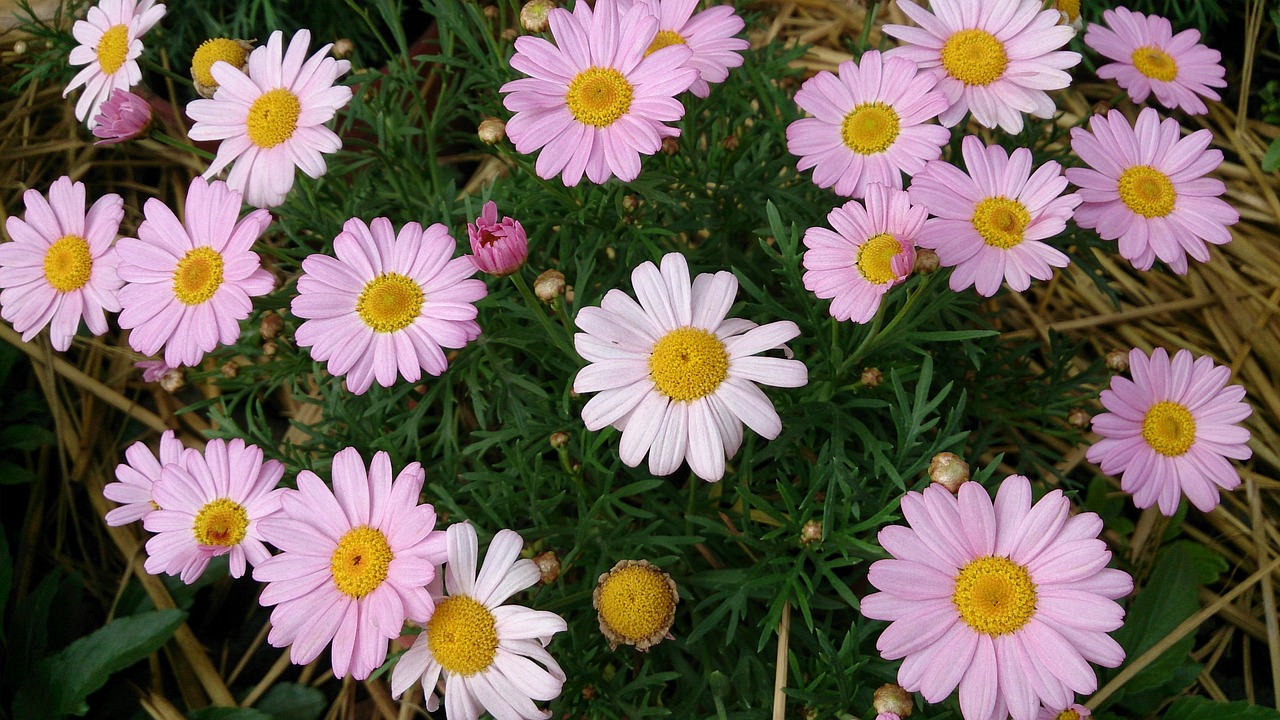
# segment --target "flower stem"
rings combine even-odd
[[[540,302],[533,294],[529,286],[522,276],[522,272],[518,271],[509,276],[523,297],[526,304],[542,326],[549,339],[575,364],[580,363],[580,357],[567,340],[566,333],[552,324]]]

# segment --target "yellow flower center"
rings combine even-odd
[[[1068,709],[1060,712],[1055,716],[1054,720],[1080,720],[1080,716],[1078,712],[1074,710]]]
[[[178,263],[174,272],[173,289],[176,299],[189,306],[202,304],[212,298],[224,280],[224,259],[218,252],[207,246],[202,246],[187,252]]]
[[[1173,81],[1178,75],[1178,66],[1176,60],[1170,55],[1156,46],[1149,45],[1140,47],[1133,51],[1131,58],[1136,69],[1144,75],[1154,80],[1169,82]]]
[[[843,121],[841,131],[843,142],[850,150],[862,155],[872,155],[884,152],[893,145],[900,132],[900,117],[893,108],[881,102],[872,102],[858,105],[846,115]]]
[[[671,30],[661,30],[657,34],[654,40],[644,53],[646,57],[654,52],[673,45],[683,45],[687,44],[684,38],[676,32]]]
[[[579,122],[601,128],[609,126],[629,110],[633,97],[633,88],[620,71],[612,68],[591,67],[579,73],[570,83],[566,95],[566,102],[571,113]]]
[[[614,633],[632,642],[638,642],[663,632],[668,628],[675,610],[676,600],[671,586],[662,572],[651,566],[635,564],[615,569],[605,579],[600,588],[598,606],[600,616]]]
[[[1057,9],[1066,15],[1069,21],[1074,22],[1080,17],[1081,11],[1081,0],[1057,0],[1056,5]],[[1074,712],[1072,711],[1063,711],[1066,712]],[[1061,718],[1058,720],[1066,720]]]
[[[384,273],[367,283],[356,302],[356,312],[364,323],[376,332],[383,333],[395,332],[406,328],[418,318],[425,298],[422,288],[409,277],[396,273]]]
[[[455,675],[469,676],[487,669],[493,663],[498,645],[495,619],[492,613],[481,603],[466,595],[449,596],[437,604],[425,630],[429,649],[434,659],[447,671]]]
[[[45,278],[54,289],[60,292],[69,292],[81,288],[90,280],[92,271],[92,259],[88,243],[84,238],[74,235],[67,235],[54,242],[47,251],[43,263]]]
[[[1168,176],[1152,167],[1143,165],[1127,168],[1121,175],[1118,181],[1118,192],[1125,205],[1139,215],[1149,218],[1167,216],[1175,209],[1177,194],[1172,182]]]
[[[247,119],[247,134],[253,143],[262,148],[271,148],[289,139],[295,131],[301,110],[300,101],[294,93],[284,88],[279,88],[267,92],[258,97],[250,108]]]
[[[239,504],[227,498],[219,498],[204,505],[196,516],[193,526],[194,537],[200,545],[229,547],[237,545],[244,539],[249,521],[247,511]]]
[[[981,29],[968,29],[953,33],[943,46],[941,53],[941,60],[944,68],[951,76],[967,85],[986,86],[999,79],[1007,67],[1008,61],[1004,46],[993,34]]]
[[[97,49],[97,59],[103,73],[107,75],[113,74],[125,63],[129,47],[128,27],[122,23],[111,27],[102,34]]]
[[[211,68],[216,62],[224,61],[239,69],[245,65],[247,58],[247,53],[241,45],[234,40],[226,38],[214,38],[205,41],[198,47],[193,56],[191,68],[196,81],[203,85],[211,87],[217,87],[218,83],[211,73]]]
[[[724,344],[713,334],[701,329],[690,327],[683,327],[672,331],[657,341],[652,349],[649,361],[650,375],[659,391],[673,400],[688,402],[701,398],[713,392],[727,378],[728,356]]]
[[[1031,218],[1023,203],[1000,196],[984,198],[975,208],[971,223],[983,239],[987,245],[1006,250],[1015,247],[1023,241],[1025,229]]]
[[[348,531],[339,541],[331,557],[330,568],[334,583],[338,590],[349,597],[358,600],[378,588],[387,577],[389,566],[394,557],[385,535],[380,531],[368,526],[360,526]]]
[[[882,233],[867,240],[859,249],[856,261],[857,266],[860,272],[867,281],[876,285],[882,285],[897,280],[898,276],[892,268],[892,261],[902,250],[901,244],[892,234]]]
[[[1142,438],[1157,452],[1165,456],[1174,457],[1182,455],[1188,451],[1195,441],[1196,423],[1188,408],[1181,404],[1169,401],[1161,401],[1152,406],[1145,415],[1142,426]]]
[[[971,561],[960,570],[956,578],[953,600],[962,620],[976,631],[993,637],[1018,631],[1034,616],[1036,608],[1036,588],[1026,568],[1004,557],[985,556]]]

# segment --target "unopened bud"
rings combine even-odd
[[[809,520],[802,526],[799,540],[802,545],[808,546],[820,542],[823,538],[823,534],[822,523],[817,520]]]
[[[278,353],[278,344],[274,341],[265,341],[262,346],[262,352],[264,356],[271,357]]]
[[[1108,369],[1114,373],[1119,373],[1127,371],[1129,367],[1129,354],[1119,349],[1113,349],[1108,352],[1105,357],[1105,364]]]
[[[228,379],[232,379],[238,376],[240,365],[233,360],[231,360],[223,364],[220,369],[221,374]]]
[[[477,133],[480,141],[488,145],[494,145],[504,140],[506,136],[505,129],[505,124],[502,120],[490,117],[483,120],[478,126]]]
[[[350,38],[340,38],[334,42],[331,53],[335,58],[341,59],[349,57],[354,52],[355,44]]]
[[[958,493],[961,484],[969,480],[969,465],[956,454],[949,452],[942,452],[935,455],[932,459],[928,470],[931,481],[944,487],[953,494]]]
[[[543,302],[549,304],[559,297],[564,296],[566,287],[565,276],[560,271],[553,269],[542,272],[534,281],[534,294]]]
[[[940,258],[934,250],[927,248],[917,248],[914,266],[914,272],[924,275],[928,275],[936,271],[940,266]]]
[[[737,135],[730,135],[721,142],[724,149],[732,152],[739,148],[740,141]]]
[[[631,212],[637,209],[639,205],[639,199],[634,195],[627,194],[623,196],[621,203],[624,210],[628,212]]]
[[[25,41],[19,40],[12,45],[12,52],[16,55],[22,55],[27,52],[28,46]]]
[[[597,694],[596,689],[591,685],[585,685],[581,691],[582,698],[589,701],[595,698]]]
[[[166,391],[170,393],[176,393],[185,387],[185,373],[180,368],[174,368],[165,373],[159,380],[160,386]]]
[[[274,339],[280,332],[283,328],[284,322],[282,318],[276,313],[268,311],[262,317],[259,328],[261,338],[265,341]]]
[[[546,551],[534,557],[533,559],[541,574],[539,582],[544,585],[549,585],[557,579],[561,570],[561,564],[559,559],[554,551]]]
[[[550,10],[556,7],[555,3],[550,0],[531,0],[521,8],[520,15],[521,27],[528,33],[541,33],[546,32],[549,26],[548,18]]]
[[[488,5],[483,7],[482,12],[486,18],[491,20],[497,18],[499,14],[499,10],[497,6],[493,5]]]
[[[862,370],[860,381],[862,385],[869,388],[873,388],[879,386],[883,381],[883,375],[882,371],[874,367],[867,367]]]
[[[499,37],[505,42],[512,42],[519,37],[518,31],[512,27],[507,27],[500,32]]]
[[[568,433],[562,431],[558,431],[551,434],[549,441],[551,446],[556,449],[564,448],[568,444],[570,437]]]
[[[661,152],[666,155],[673,155],[679,152],[680,146],[679,140],[675,137],[664,137],[661,142]]]
[[[882,686],[875,691],[873,697],[873,707],[877,713],[890,713],[904,719],[910,716],[913,710],[913,700],[911,695],[898,685],[890,683]]]
[[[1067,414],[1067,419],[1069,424],[1077,428],[1083,429],[1089,425],[1091,418],[1090,414],[1081,408],[1074,408]]]

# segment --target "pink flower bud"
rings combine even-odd
[[[94,136],[100,138],[94,145],[107,145],[120,143],[136,138],[147,130],[152,118],[152,108],[146,100],[126,90],[116,89],[101,106],[100,113],[95,119],[96,124],[92,130]]]
[[[491,201],[484,205],[481,216],[476,219],[476,223],[466,225],[472,251],[471,260],[480,271],[499,277],[512,274],[524,264],[528,253],[527,235],[519,222],[505,216],[499,221],[495,202]]]

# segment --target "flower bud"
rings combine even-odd
[[[204,98],[212,98],[219,85],[212,73],[213,66],[218,62],[227,62],[238,70],[243,70],[254,46],[246,41],[227,38],[215,38],[204,41],[197,49],[193,55],[191,63],[191,74],[197,93]]]
[[[555,3],[550,0],[531,0],[520,9],[520,20],[521,26],[527,33],[541,33],[546,32],[549,26],[548,18],[550,10],[556,7]]]
[[[809,520],[802,526],[799,540],[802,545],[807,546],[820,542],[823,538],[823,534],[822,523],[817,520]]]
[[[942,452],[935,455],[932,459],[928,470],[931,481],[944,487],[953,494],[958,493],[960,485],[969,480],[969,465],[956,454],[949,452]]]
[[[1074,408],[1069,411],[1067,417],[1068,423],[1074,427],[1082,429],[1087,427],[1091,421],[1091,417],[1089,413],[1083,409],[1079,408]]]
[[[910,716],[913,710],[913,700],[911,695],[898,685],[890,683],[882,686],[875,691],[873,697],[873,707],[877,713],[889,713],[905,719]]]
[[[549,585],[557,579],[561,570],[561,564],[559,559],[554,551],[546,551],[534,557],[533,559],[541,574],[539,582],[544,585]]]
[[[272,340],[265,341],[262,346],[262,352],[265,357],[273,357],[278,351],[278,344]]]
[[[145,99],[126,90],[116,88],[100,107],[100,112],[95,118],[95,125],[92,130],[94,136],[100,138],[95,144],[99,146],[121,143],[139,137],[149,129],[152,119],[152,107]]]
[[[918,248],[916,252],[914,271],[922,275],[928,275],[938,270],[940,266],[940,259],[935,250],[927,248]]]
[[[224,378],[231,379],[237,377],[239,372],[240,367],[238,363],[233,360],[229,360],[220,367],[220,372]]]
[[[160,378],[159,383],[164,390],[170,393],[175,393],[184,388],[186,384],[184,371],[179,368],[171,368]]]
[[[331,53],[335,58],[341,59],[349,57],[354,51],[355,47],[354,42],[348,38],[340,38],[334,42]]]
[[[564,447],[568,444],[570,437],[568,433],[562,431],[558,431],[551,434],[549,441],[551,446],[556,449],[560,449]]]
[[[261,320],[259,329],[261,338],[265,341],[274,339],[280,332],[283,328],[284,323],[282,318],[278,314],[269,311],[264,313]]]
[[[543,302],[549,304],[559,297],[565,294],[566,284],[564,275],[556,269],[549,269],[540,274],[534,281],[534,294]]]
[[[486,19],[492,20],[497,18],[499,14],[499,8],[495,5],[487,5],[483,7],[482,12]]]
[[[740,140],[737,135],[729,135],[721,142],[724,149],[731,152],[737,150],[740,144]]]
[[[20,56],[26,53],[28,49],[27,42],[20,40],[13,44],[12,48],[12,52],[16,55]]]
[[[472,252],[471,260],[478,270],[500,278],[512,274],[522,267],[528,255],[527,235],[519,222],[509,217],[498,218],[496,203],[489,201],[484,206],[481,214],[474,224],[468,223],[467,230]]]
[[[878,368],[872,367],[867,367],[862,370],[860,381],[862,385],[869,388],[873,388],[879,386],[883,381],[883,373]]]
[[[1119,373],[1127,371],[1129,367],[1129,354],[1119,349],[1112,349],[1105,355],[1105,364],[1108,369],[1114,373]]]
[[[519,37],[519,34],[515,28],[511,27],[503,28],[498,36],[505,42],[512,42]]]
[[[661,152],[666,155],[673,155],[679,152],[680,148],[680,144],[678,138],[669,136],[663,138],[661,142]]]
[[[484,119],[479,125],[477,129],[477,134],[482,143],[489,145],[494,145],[504,140],[506,136],[505,130],[506,126],[502,120],[490,117]]]

